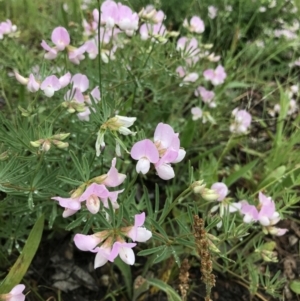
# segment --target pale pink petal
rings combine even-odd
[[[64,50],[66,46],[70,44],[70,37],[68,31],[63,27],[58,27],[53,30],[51,38],[52,41],[56,46],[58,50]]]
[[[156,163],[159,159],[159,155],[158,151],[156,147],[152,141],[148,139],[144,139],[146,140],[142,140],[134,144],[131,150],[131,157],[136,160],[138,160],[145,157],[146,158],[152,163]]]
[[[72,78],[71,82],[73,83],[73,88],[77,88],[78,89],[82,92],[84,92],[88,89],[89,85],[89,81],[86,75],[80,74],[75,74]]]
[[[90,235],[76,234],[74,237],[74,242],[77,248],[83,251],[89,251],[93,249],[100,243],[104,240],[103,239],[102,237],[98,237],[95,235]]]

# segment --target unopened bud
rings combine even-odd
[[[8,152],[6,151],[0,154],[0,161],[2,161],[6,160],[9,156],[8,157]]]
[[[67,148],[69,145],[67,142],[63,142],[58,140],[52,140],[52,143],[57,147],[61,149]]]
[[[19,82],[24,85],[27,85],[29,80],[29,79],[22,76],[18,73],[15,71],[14,70],[15,77],[17,80]]]
[[[36,141],[30,141],[30,144],[34,147],[40,147],[45,140],[44,139],[40,139]]]
[[[72,193],[71,198],[76,198],[81,196],[84,191],[86,187],[86,184],[85,183],[80,186]]]
[[[262,259],[266,262],[278,262],[277,253],[274,251],[262,250],[260,253],[262,257]]]
[[[167,37],[178,37],[180,33],[176,31],[171,31],[167,33]]]
[[[207,200],[208,201],[213,201],[218,199],[219,198],[219,194],[217,193],[213,190],[207,188],[203,188],[200,193],[203,199]]]
[[[70,134],[71,133],[59,133],[61,134],[56,134],[51,137],[53,139],[59,140],[63,140],[67,138]]]
[[[199,180],[201,181],[196,181],[191,184],[191,188],[193,189],[194,193],[198,194],[201,193],[201,192],[205,187],[206,184],[203,184],[203,180]]]

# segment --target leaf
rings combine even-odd
[[[300,295],[300,280],[298,279],[299,280],[294,280],[290,282],[290,289],[295,293]]]
[[[159,289],[163,291],[167,294],[168,298],[168,300],[173,301],[182,301],[181,297],[179,296],[173,288],[164,282],[158,279],[153,278],[151,279],[147,279],[147,281],[150,285],[154,286]]]
[[[251,87],[251,84],[249,84],[242,82],[232,81],[234,82],[230,82],[226,85],[226,89],[231,88],[244,88]]]
[[[181,134],[181,146],[184,148],[188,148],[190,145],[193,139],[195,130],[195,122],[191,119],[189,119],[186,125]]]
[[[128,292],[129,299],[131,299],[132,293],[132,275],[130,267],[127,263],[126,265],[118,256],[114,262],[114,264],[118,267],[122,274],[123,278],[125,282],[126,288],[127,294]]]
[[[258,161],[257,159],[247,164],[241,168],[237,171],[232,174],[225,180],[225,184],[228,186],[230,186],[234,183],[239,179],[243,177],[246,173],[254,168]]]
[[[31,231],[23,249],[22,254],[18,258],[6,277],[3,281],[0,286],[0,294],[8,293],[14,286],[21,283],[22,279],[27,271],[36,252],[40,243],[44,226],[44,215],[41,215],[35,224]]]

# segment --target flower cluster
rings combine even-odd
[[[95,258],[94,267],[95,269],[104,265],[108,261],[113,262],[118,255],[125,263],[129,265],[133,265],[135,261],[135,256],[132,248],[136,246],[136,243],[129,243],[125,241],[124,236],[128,237],[134,242],[145,242],[151,238],[152,234],[150,231],[143,227],[145,220],[145,212],[135,215],[135,221],[133,226],[123,227],[119,229],[108,230],[102,231],[91,235],[75,234],[74,241],[77,248],[83,251],[89,251],[95,253],[97,253]]]
[[[28,91],[32,92],[36,92],[40,90],[42,90],[47,97],[52,97],[56,91],[57,91],[65,87],[69,84],[71,79],[71,75],[69,72],[59,78],[54,75],[47,76],[43,81],[37,80],[32,72],[29,76],[29,78],[25,78],[15,71],[15,76],[17,80],[18,81],[22,84],[27,86]]]
[[[250,126],[252,119],[251,115],[245,110],[240,110],[237,108],[235,108],[232,112],[232,116],[235,118],[230,126],[230,130],[232,133],[239,134],[245,134]]]
[[[275,202],[269,197],[268,197],[261,192],[259,192],[259,206],[250,205],[246,200],[241,201],[242,206],[241,207],[241,213],[244,214],[243,219],[245,223],[255,222],[259,222],[263,227],[264,233],[269,233],[273,235],[279,236],[283,235],[289,230],[275,227],[273,226],[278,223],[280,219],[280,214],[276,211]]]
[[[117,202],[118,194],[124,190],[110,191],[106,187],[116,187],[123,183],[126,177],[127,176],[118,172],[115,166],[116,164],[116,157],[112,161],[111,167],[107,174],[102,175],[94,178],[78,187],[72,194],[70,198],[52,197],[52,199],[58,201],[60,206],[64,208],[63,217],[68,217],[74,214],[81,209],[81,203],[86,201],[86,206],[89,211],[93,214],[98,213],[100,208],[100,201],[107,209],[109,206],[108,201],[110,201],[114,209],[120,208]]]
[[[64,97],[65,102],[62,104],[67,108],[70,113],[72,113],[76,111],[79,112],[77,115],[80,120],[88,121],[91,113],[90,108],[92,104],[89,94],[84,95],[83,93],[86,92],[89,87],[89,81],[86,75],[78,73],[72,76],[71,82],[72,88],[67,91]],[[99,102],[101,98],[100,91],[97,85],[90,93],[95,103]]]
[[[70,36],[67,30],[63,27],[56,27],[53,31],[51,37],[52,42],[55,46],[54,47],[50,47],[44,40],[42,41],[41,46],[47,51],[45,55],[46,60],[47,59],[52,60],[56,58],[59,52],[63,51],[66,49],[70,61],[75,64],[79,64],[80,61],[84,59],[84,55],[83,55],[86,49],[85,45],[80,46],[82,47],[77,48],[73,46],[70,45]]]
[[[150,167],[150,163],[153,163],[159,177],[165,180],[168,180],[174,177],[175,175],[174,171],[170,164],[180,162],[184,158],[186,153],[184,149],[180,148],[179,134],[174,132],[173,128],[169,124],[159,123],[156,128],[154,135],[154,143],[149,139],[145,139],[138,142],[134,144],[131,150],[131,157],[136,160],[138,160],[136,167],[136,171],[139,173],[145,174],[149,171]]]

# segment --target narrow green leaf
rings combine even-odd
[[[23,249],[22,254],[18,258],[14,265],[10,270],[8,274],[1,284],[0,287],[0,294],[8,293],[12,288],[21,282],[30,265],[32,260],[35,255],[41,240],[43,230],[44,226],[44,215],[41,215],[35,224],[31,231]]]
[[[295,293],[299,295],[300,295],[300,281],[298,278],[297,280],[293,280],[289,283],[291,284],[289,285],[291,290]]]
[[[188,148],[193,140],[194,135],[195,131],[195,121],[194,121],[191,119],[189,119],[184,128],[181,134],[181,140],[180,142],[182,147],[184,148]]]
[[[152,278],[151,279],[147,279],[147,281],[150,285],[154,286],[159,289],[163,291],[167,294],[168,298],[168,300],[173,301],[182,301],[181,297],[179,296],[173,288],[164,282],[158,279]]]
[[[80,186],[83,182],[76,180],[63,176],[58,176],[58,179],[68,184],[76,186]]]
[[[131,270],[129,265],[124,263],[118,256],[114,262],[114,263],[119,269],[121,272],[125,283],[127,294],[128,292],[128,294],[130,300],[132,296],[132,275]]]
[[[230,186],[234,183],[239,179],[243,177],[247,172],[252,170],[258,162],[258,159],[257,159],[253,161],[240,168],[240,169],[232,174],[225,180],[225,184],[228,186]]]
[[[80,175],[83,180],[83,181],[87,181],[88,180],[85,176],[84,170],[83,169],[77,157],[73,151],[70,151],[69,153],[76,168]]]

